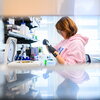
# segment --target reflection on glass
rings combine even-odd
[[[89,80],[89,75],[83,70],[79,70],[73,69],[69,70],[65,68],[64,70],[62,67],[62,70],[57,70],[57,74],[58,73],[64,78],[63,83],[62,81],[58,87],[57,86],[57,91],[56,92],[59,99],[66,99],[64,98],[71,99],[77,99],[77,95],[79,91],[80,88],[79,88],[78,84],[82,84],[84,81]]]
[[[3,94],[2,98],[21,98],[26,99],[24,98],[31,99],[29,98],[40,99],[59,99],[57,100],[66,99],[85,99],[85,100],[89,99],[93,99],[100,98],[100,69],[95,67],[97,66],[95,65],[89,64],[91,65],[82,65],[78,66],[79,65],[73,66],[59,66],[51,67],[35,70],[34,69],[30,70],[18,70],[16,74],[17,76],[17,80],[12,82],[8,83],[6,79],[5,84],[3,80],[0,81],[0,89],[3,85],[4,88],[2,88],[1,94]],[[12,72],[16,70],[11,69],[11,73]],[[84,66],[87,68],[85,70]],[[23,77],[22,79],[20,76],[20,75]],[[2,78],[2,74],[0,74],[1,76]],[[44,76],[46,75],[47,77]],[[93,67],[90,67],[91,66]],[[89,67],[91,68],[88,68]]]

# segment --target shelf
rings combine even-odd
[[[16,33],[9,31],[7,35],[9,36],[7,37],[13,37],[17,38],[17,43],[21,44],[21,43],[25,44],[29,44],[35,42],[37,42],[37,40],[33,39],[21,34],[17,33]]]

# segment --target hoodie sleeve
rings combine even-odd
[[[74,40],[76,41],[71,41],[70,45],[69,45],[67,49],[66,47],[66,49],[62,56],[63,56],[64,60],[65,60],[65,64],[72,64],[81,63],[85,63],[85,50],[84,45],[81,40]]]

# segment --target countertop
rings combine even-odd
[[[42,69],[41,68],[36,70],[33,69],[29,70],[18,70],[4,71],[0,71],[0,98],[3,99],[19,99],[17,100],[22,99],[22,100],[25,99],[29,100],[32,99],[40,100],[49,99],[69,99],[86,99],[84,100],[91,99],[99,99],[100,97],[100,68],[95,65],[95,68],[90,68],[90,65],[87,65],[86,67],[88,66],[88,69],[83,70],[83,66],[82,65],[81,74],[78,70],[72,71],[68,69],[70,68],[65,69],[65,66],[63,69],[62,67],[58,70],[50,68],[48,69],[47,67]],[[86,75],[90,76],[85,80],[84,81],[82,80],[73,81],[72,74],[74,78],[80,79],[81,75],[83,75],[84,72],[87,73]],[[11,82],[9,82],[7,81],[6,72],[11,73],[15,72],[15,74],[8,74],[14,76],[14,78],[13,77]],[[66,74],[62,75],[58,72],[62,72]],[[67,77],[65,76],[63,75],[67,75]],[[65,73],[66,71],[67,73],[67,74]],[[85,77],[85,75],[84,76],[81,77]],[[20,82],[20,83],[17,82],[21,81]],[[75,75],[74,73],[75,71]],[[15,80],[13,79],[15,78]],[[15,84],[12,84],[13,83]]]

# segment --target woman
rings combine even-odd
[[[58,33],[65,39],[63,40],[62,40],[59,44],[55,46],[55,47],[54,49],[51,45],[47,45],[49,52],[51,52],[57,60],[59,64],[82,64],[86,62],[85,59],[85,45],[87,44],[88,40],[88,38],[86,37],[84,37],[78,34],[76,34],[78,30],[76,25],[72,19],[68,17],[62,17],[56,24],[56,28]],[[64,69],[64,70],[57,71],[61,76],[65,78],[65,79],[58,87],[56,92],[58,97],[59,97],[59,99],[63,98],[64,100],[65,98],[72,99],[76,99],[77,97],[77,93],[79,89],[78,85],[77,84],[89,79],[89,77],[87,73],[83,70],[84,71],[75,70],[69,71]]]
[[[77,28],[77,27],[73,20],[68,17],[62,17],[56,24],[56,28],[58,33],[65,39],[63,40],[59,43],[59,44],[54,47],[56,48],[51,47],[53,46],[48,46],[48,50],[56,57],[57,61],[61,64],[72,64],[81,63],[85,63],[85,48],[84,48],[88,41],[88,38],[86,37],[84,37],[78,34],[76,34],[78,29]]]

